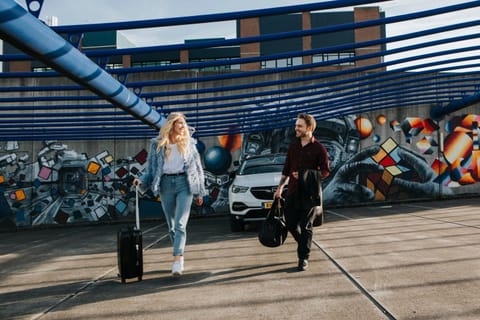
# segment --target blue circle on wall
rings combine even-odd
[[[218,175],[226,173],[230,166],[232,161],[232,157],[230,152],[224,148],[219,146],[214,146],[207,150],[204,155],[204,162],[206,170],[216,175]]]

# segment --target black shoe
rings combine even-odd
[[[308,269],[308,260],[306,259],[299,259],[298,266],[298,271],[304,271]]]

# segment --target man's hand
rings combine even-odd
[[[282,185],[278,187],[274,194],[274,199],[282,198],[283,189],[283,185]]]

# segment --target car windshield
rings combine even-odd
[[[272,156],[268,156],[248,159],[243,162],[239,169],[238,174],[241,175],[245,175],[262,173],[281,172],[283,168],[285,161],[285,155],[280,155]]]

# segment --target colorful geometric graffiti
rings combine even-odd
[[[446,131],[448,134],[444,142],[444,161],[437,164],[439,171],[439,180],[442,184],[452,186],[474,184],[480,181],[480,158],[479,135],[479,128],[480,116],[471,114],[453,117],[446,125]]]
[[[460,116],[455,116],[446,122],[445,130],[446,136],[440,131],[437,123],[430,119],[426,119],[407,117],[401,122],[393,119],[390,123],[391,129],[396,132],[402,132],[407,143],[411,144],[414,137],[418,137],[415,147],[418,154],[414,152],[414,148],[408,149],[399,145],[393,138],[388,138],[381,144],[378,153],[371,157],[370,161],[383,167],[384,171],[380,173],[369,173],[363,180],[363,184],[375,193],[375,200],[392,199],[393,196],[400,197],[402,188],[410,191],[407,195],[418,194],[423,195],[452,194],[450,189],[464,185],[474,184],[480,181],[480,155],[478,135],[479,131],[478,124],[480,119],[479,115],[467,114]],[[436,153],[436,156],[428,169],[419,154],[431,155]],[[382,121],[376,123],[381,124],[386,123],[386,117],[381,114]],[[446,187],[441,190],[442,186]]]

